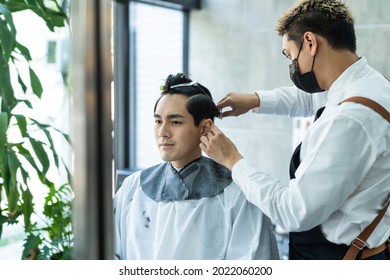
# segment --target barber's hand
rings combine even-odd
[[[223,111],[222,113],[222,117],[233,116],[238,116],[247,112],[252,109],[260,106],[260,101],[258,95],[255,93],[250,94],[246,93],[230,92],[224,98],[220,100],[217,104],[218,109]],[[232,109],[224,111],[222,109],[229,107]]]
[[[244,157],[238,152],[236,147],[232,141],[227,137],[223,133],[218,127],[213,124],[209,132],[205,135],[200,138],[201,144],[200,142],[200,147],[209,157],[213,159],[217,162],[232,170],[234,164]]]

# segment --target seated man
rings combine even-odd
[[[210,159],[203,156],[199,145],[201,135],[206,135],[219,112],[208,89],[198,83],[192,81],[184,74],[169,75],[160,97],[155,104],[154,111],[155,124],[154,129],[155,140],[162,158],[165,162],[135,173],[127,177],[114,197],[115,233],[115,257],[119,259],[240,259],[278,259],[279,256],[271,222],[259,209],[247,201],[244,195],[232,180],[230,170]]]

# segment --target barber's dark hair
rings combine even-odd
[[[220,112],[213,101],[212,96],[209,90],[198,82],[194,82],[190,79],[188,75],[183,73],[179,73],[175,74],[170,74],[165,81],[165,85],[161,87],[162,91],[160,96],[156,102],[154,108],[154,113],[156,110],[157,104],[164,95],[169,94],[179,94],[188,97],[186,107],[188,111],[193,117],[195,125],[198,126],[203,119],[212,119],[214,122],[214,118],[220,116]]]
[[[289,40],[293,40],[298,47],[301,44],[304,33],[309,31],[317,34],[325,38],[333,49],[346,49],[356,53],[356,37],[354,27],[354,20],[346,5],[340,0],[305,0],[299,2],[299,4],[289,10],[279,19],[275,29],[278,34],[282,36],[287,34]]]

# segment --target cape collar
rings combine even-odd
[[[141,172],[140,183],[143,190],[147,196],[156,201],[178,201],[192,199],[199,199],[203,197],[209,197],[214,196],[223,191],[225,187],[231,184],[232,179],[230,170],[210,159],[202,156],[187,165],[178,172],[170,163],[166,162],[146,169]]]

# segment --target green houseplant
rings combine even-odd
[[[13,18],[14,13],[27,10],[31,11],[45,21],[47,27],[53,32],[56,28],[65,28],[67,21],[67,16],[60,0],[0,0],[0,241],[4,227],[12,224],[19,223],[23,225],[25,236],[22,259],[72,259],[73,231],[71,215],[72,190],[71,185],[71,174],[63,159],[57,152],[53,139],[53,134],[59,134],[70,143],[69,137],[49,124],[43,123],[21,112],[20,107],[27,108],[23,111],[33,110],[33,106],[28,97],[27,91],[32,92],[36,97],[41,98],[43,90],[40,80],[30,64],[31,60],[29,49],[18,42],[16,38],[17,31]],[[42,210],[36,205],[32,188],[36,187],[37,182],[46,189]],[[53,183],[48,175],[48,171],[53,168],[66,174],[67,182],[60,185]],[[28,68],[28,77],[22,77],[19,68],[21,64]],[[13,77],[17,79],[17,85],[12,84]],[[26,93],[20,97],[15,91]]]

